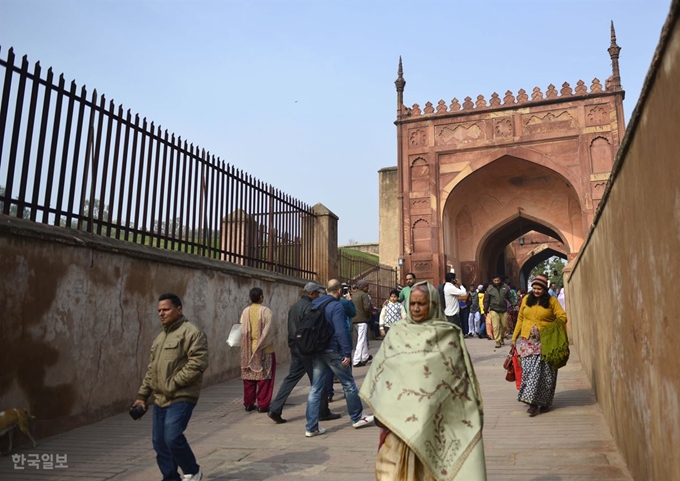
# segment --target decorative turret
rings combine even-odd
[[[398,72],[398,77],[395,82],[397,93],[397,110],[399,116],[403,108],[403,93],[406,82],[403,77],[402,59],[400,55],[399,59]]]
[[[619,66],[619,55],[621,48],[617,45],[616,40],[616,35],[614,25],[612,20],[611,23],[611,43],[608,49],[612,62],[612,73],[611,83],[608,90],[615,90],[613,91],[621,90],[621,82]]]

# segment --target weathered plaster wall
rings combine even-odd
[[[399,230],[399,217],[400,209],[398,195],[398,177],[397,166],[385,168],[379,170],[379,248],[380,262],[391,267],[397,267],[400,247],[399,242],[400,231]]]
[[[680,298],[675,291],[680,282],[680,104],[677,94],[680,81],[680,3],[676,0],[628,132],[625,137],[593,228],[574,267],[567,286],[570,318],[574,341],[610,428],[634,478],[640,481],[663,481],[680,479],[680,370],[678,316],[680,309]]]
[[[267,272],[184,254],[153,249],[99,237],[94,238],[70,231],[0,216],[0,301],[3,313],[0,346],[0,410],[28,406],[38,419],[37,435],[46,435],[97,420],[125,409],[134,399],[148,363],[151,343],[160,330],[157,314],[157,298],[163,292],[176,292],[184,302],[184,315],[207,333],[211,364],[204,376],[204,386],[238,376],[240,350],[229,348],[225,341],[231,325],[237,322],[243,308],[249,304],[249,289],[257,285],[265,291],[265,304],[273,310],[275,321],[280,328],[276,343],[278,361],[288,360],[286,320],[288,307],[296,301],[304,281]]]

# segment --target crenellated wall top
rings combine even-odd
[[[578,80],[573,90],[568,82],[564,82],[559,90],[551,83],[544,94],[540,87],[534,87],[530,94],[523,89],[519,90],[516,97],[509,89],[502,98],[498,93],[494,92],[488,102],[483,95],[478,95],[474,101],[470,96],[464,98],[462,103],[454,97],[449,105],[442,99],[435,105],[428,101],[423,109],[416,103],[410,108],[403,105],[399,113],[399,119],[447,115],[466,114],[474,112],[508,108],[524,104],[529,104],[544,101],[573,98],[578,98],[605,93],[621,92],[623,91],[612,84],[612,77],[608,77],[604,87],[598,78],[594,78],[589,89],[583,80]]]

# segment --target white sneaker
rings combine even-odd
[[[182,478],[183,481],[201,481],[203,477],[202,472],[199,468],[199,472],[195,474],[184,474]]]
[[[362,417],[358,422],[353,423],[353,427],[358,429],[367,426],[373,422],[374,420],[374,416],[372,415],[370,416],[366,416]]]
[[[326,429],[319,427],[317,430],[312,432],[306,431],[305,434],[306,437],[312,437],[324,434],[326,431]]]

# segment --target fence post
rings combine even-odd
[[[313,265],[317,278],[317,282],[323,285],[330,279],[337,278],[339,272],[338,265],[338,217],[321,203],[318,203],[312,207],[312,211],[315,215],[314,222],[314,252]]]

